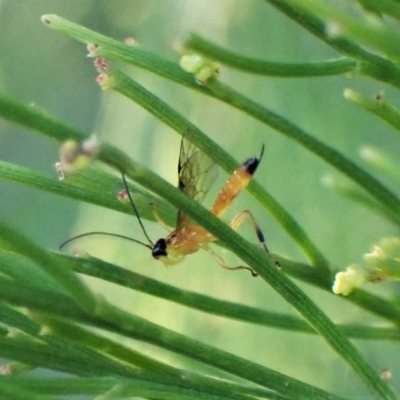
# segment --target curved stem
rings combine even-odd
[[[274,265],[263,250],[251,244],[240,236],[207,210],[162,179],[142,166],[135,163],[118,150],[107,146],[103,148],[99,156],[102,161],[125,173],[132,179],[174,204],[177,208],[197,221],[207,230],[217,238],[254,270],[308,321],[312,327],[324,337],[329,344],[352,368],[371,389],[385,399],[395,399],[393,392],[381,379],[372,367],[367,363],[356,349],[319,308],[290,280]]]
[[[185,41],[184,46],[195,52],[199,53],[207,57],[220,62],[225,65],[247,72],[262,75],[277,77],[317,77],[335,75],[351,72],[355,72],[357,66],[357,62],[351,59],[343,57],[322,62],[289,64],[289,63],[272,62],[259,60],[254,58],[246,57],[236,54],[197,35],[193,34]]]

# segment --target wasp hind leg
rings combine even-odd
[[[209,253],[213,255],[216,260],[221,267],[228,270],[248,270],[251,274],[254,277],[258,276],[256,272],[252,269],[249,267],[243,266],[231,267],[227,264],[223,258],[207,246],[207,247],[203,248],[209,252]]]
[[[245,210],[240,213],[231,221],[230,225],[232,229],[237,230],[241,224],[242,224],[246,217],[249,217],[251,221],[255,231],[258,239],[261,245],[265,250],[272,262],[279,268],[281,267],[281,266],[280,262],[274,259],[269,251],[265,242],[264,236],[257,222],[251,212],[247,210]]]

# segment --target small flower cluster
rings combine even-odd
[[[202,57],[196,54],[190,55],[185,55],[181,57],[180,64],[181,68],[185,71],[191,73],[195,76],[196,80],[199,84],[206,84],[210,79],[218,76],[219,70],[219,64],[215,62]]]
[[[377,283],[386,280],[400,280],[400,238],[390,238],[382,240],[379,246],[375,246],[372,252],[364,254],[364,260],[370,265],[363,267],[353,264],[348,267],[345,272],[339,272],[335,275],[335,279],[332,290],[335,294],[347,296],[351,293],[353,289],[362,287],[367,282]]]
[[[65,176],[77,170],[86,168],[94,157],[98,154],[100,147],[99,143],[96,137],[94,135],[80,143],[73,140],[68,140],[61,145],[60,152],[60,161],[55,164],[60,180],[65,179]]]
[[[368,280],[368,272],[366,269],[355,264],[351,264],[344,272],[342,271],[336,274],[334,283],[332,289],[333,292],[338,295],[340,294],[346,296],[350,294],[354,288],[358,288],[363,286]]]

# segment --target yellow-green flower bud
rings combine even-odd
[[[363,286],[368,280],[369,275],[369,271],[364,268],[357,266],[359,265],[352,264],[347,268],[345,272],[340,272],[335,275],[335,280],[332,289],[333,292],[338,295],[340,294],[346,296],[350,294],[354,288],[358,288]]]

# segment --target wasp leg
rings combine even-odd
[[[225,269],[232,270],[249,270],[253,277],[259,276],[257,274],[254,270],[249,267],[244,266],[230,267],[221,256],[216,253],[211,249],[207,246],[203,248],[214,256],[214,257],[220,266]]]
[[[231,228],[235,230],[238,229],[241,224],[242,224],[246,217],[249,217],[252,223],[258,239],[261,245],[265,250],[272,262],[280,269],[281,265],[278,261],[274,259],[269,251],[265,242],[264,236],[257,222],[252,214],[249,210],[245,210],[240,213],[232,220],[230,224]]]
[[[154,203],[150,203],[149,205],[152,212],[156,220],[167,232],[171,233],[173,230],[164,222],[160,216]]]

